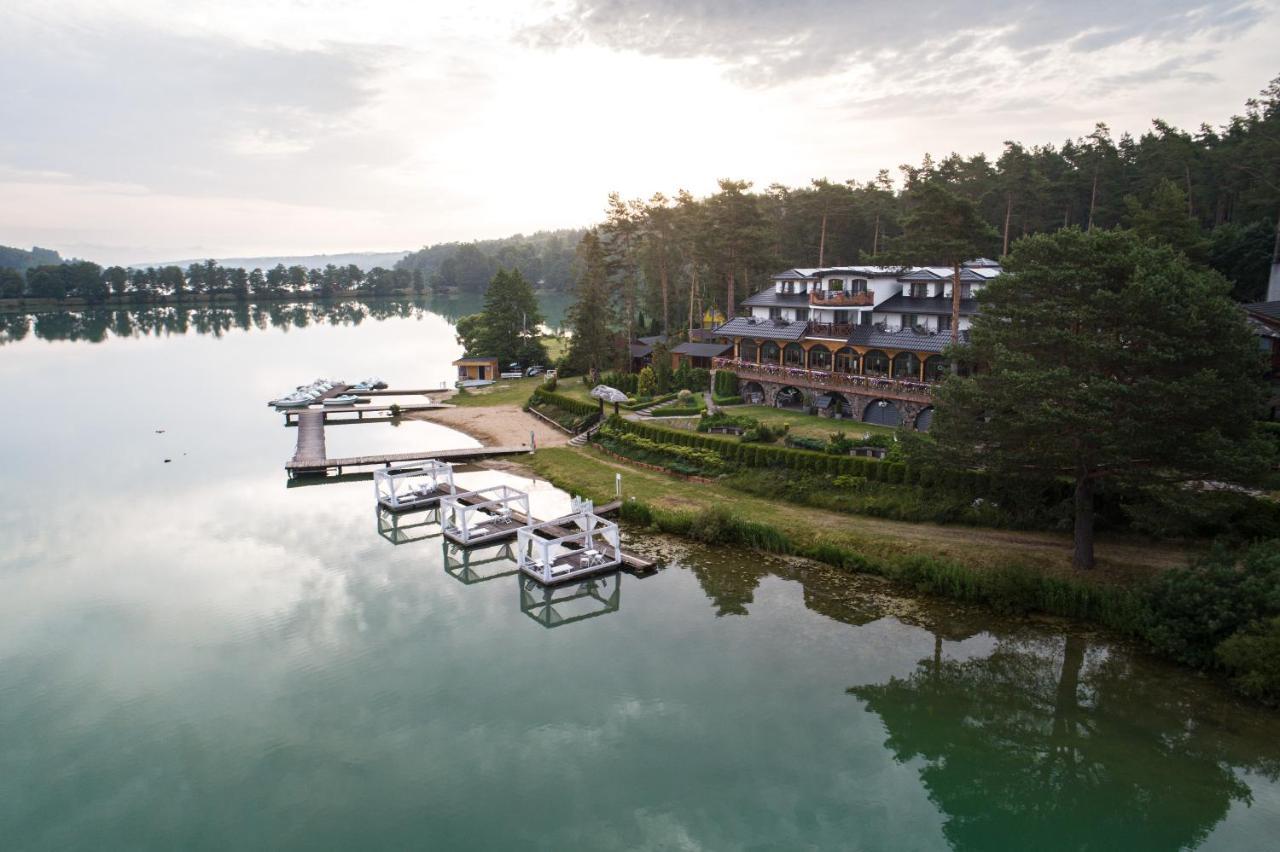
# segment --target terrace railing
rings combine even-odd
[[[932,387],[930,383],[914,380],[858,375],[736,360],[728,358],[717,358],[712,361],[713,368],[730,370],[742,378],[836,390],[849,390],[864,394],[928,403],[931,399]]]
[[[839,291],[833,292],[815,291],[809,294],[809,301],[811,306],[820,307],[862,307],[874,305],[875,293],[868,291],[853,293]]]
[[[807,334],[812,336],[843,339],[848,337],[856,326],[849,323],[823,323],[811,322],[808,329]]]

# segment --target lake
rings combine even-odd
[[[283,471],[295,434],[263,402],[311,378],[381,376],[394,386],[439,386],[459,352],[447,317],[420,303],[351,303],[0,316],[0,385],[7,393],[0,507],[0,845],[5,849],[908,849],[1272,849],[1280,832],[1280,716],[1233,700],[1211,681],[1155,661],[1104,634],[1046,619],[1005,619],[971,608],[901,596],[880,582],[797,561],[629,536],[667,556],[668,568],[648,578],[617,574],[561,590],[561,603],[519,580],[499,547],[467,555],[445,548],[427,512],[394,521],[375,512],[369,480],[289,487]],[[341,426],[343,450],[471,446],[469,438],[431,424]],[[566,496],[536,482],[534,513],[555,513]],[[461,473],[463,484],[527,483],[492,471]]]

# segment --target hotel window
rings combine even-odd
[[[950,315],[943,315],[938,318],[938,331],[947,331],[951,330],[951,319]]]
[[[920,324],[919,316],[915,314],[902,314],[902,327],[907,328],[913,327]]]
[[[774,320],[778,320],[782,319],[782,308],[774,306],[769,308],[769,318]]]
[[[852,279],[850,282],[850,293],[865,293],[867,290],[867,281],[864,279]]]
[[[961,298],[966,300],[972,298],[972,285],[967,283],[961,283]]]
[[[925,283],[912,283],[910,286],[910,296],[913,298],[925,298],[928,294],[928,285]]]
[[[843,279],[829,279],[827,289],[832,292],[841,292],[844,288],[844,283]]]
[[[795,308],[795,321],[806,321],[809,317],[809,308]]]

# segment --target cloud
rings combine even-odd
[[[571,5],[524,31],[524,39],[537,47],[552,48],[587,42],[667,58],[707,57],[721,62],[737,80],[754,85],[769,85],[842,73],[861,67],[882,77],[921,76],[963,78],[975,64],[983,64],[985,50],[1022,54],[1068,43],[1077,52],[1094,52],[1132,39],[1173,43],[1205,33],[1230,34],[1254,26],[1265,14],[1259,2],[1206,6],[1202,0],[1084,0],[1072,3],[1001,0],[980,4],[938,4],[930,0],[903,0],[891,3],[865,1],[835,4],[804,0],[571,0]]]

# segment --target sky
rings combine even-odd
[[[412,249],[426,244],[589,225],[601,218],[608,192],[647,198],[655,192],[709,194],[720,177],[800,186],[813,178],[864,181],[926,154],[999,152],[1005,139],[1042,144],[1083,136],[1104,120],[1114,132],[1142,133],[1156,116],[1187,129],[1224,122],[1280,72],[1280,0],[1096,0],[950,3],[933,0],[560,0],[469,4],[431,0],[166,2],[159,0],[4,0],[0,22],[0,245],[47,247],[103,263],[137,263],[170,259]]]

